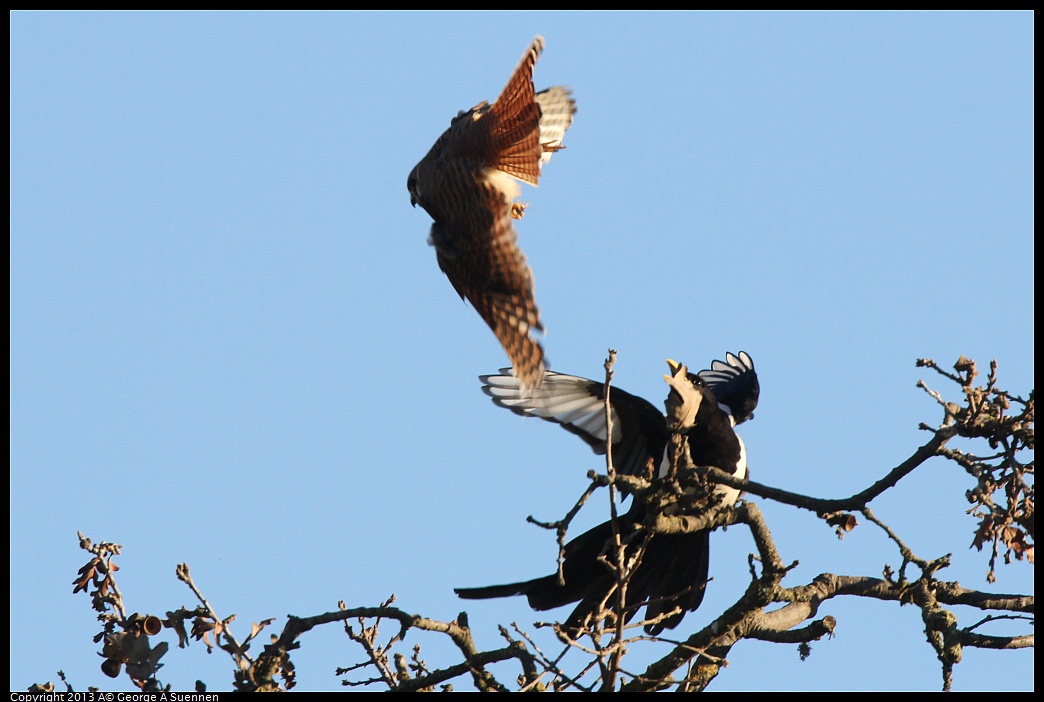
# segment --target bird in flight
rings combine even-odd
[[[438,263],[460,297],[469,301],[494,333],[505,350],[524,389],[538,388],[546,368],[543,348],[531,333],[544,330],[534,296],[532,272],[518,244],[513,221],[522,217],[526,206],[517,199],[521,193],[520,181],[537,186],[542,166],[561,145],[577,109],[569,89],[559,86],[535,93],[532,72],[545,43],[539,35],[527,50],[501,94],[492,105],[484,101],[469,110],[460,112],[407,178],[412,205],[421,205],[433,219],[429,243],[435,247]]]
[[[695,374],[678,372],[680,364],[670,362],[675,382],[683,378],[692,384],[688,391],[695,401],[692,423],[682,430],[687,436],[692,460],[698,465],[713,465],[741,479],[747,473],[745,447],[733,427],[753,417],[761,389],[750,355],[727,353],[725,361],[714,360],[710,368]],[[653,636],[678,625],[688,611],[694,611],[701,605],[709,575],[709,529],[690,533],[654,534],[630,540],[629,554],[643,542],[646,550],[627,585],[623,616],[627,622],[645,605],[645,631]],[[557,573],[519,583],[454,590],[463,599],[484,599],[526,594],[531,607],[540,611],[578,602],[564,624],[568,630],[579,630],[595,611],[611,605],[618,577],[599,559],[613,535],[612,523],[606,521],[573,539],[565,546],[561,585]],[[579,377],[548,372],[537,395],[522,393],[517,379],[507,374],[482,376],[483,389],[496,404],[523,416],[535,416],[557,423],[586,442],[599,454],[604,454],[607,434],[603,383]],[[655,466],[657,479],[665,476],[670,468],[667,448],[670,441],[669,419],[648,401],[613,387],[610,393],[613,462],[618,473],[642,476],[650,465]],[[625,541],[639,529],[647,513],[644,503],[634,499],[629,510],[619,518],[618,528]],[[740,490],[720,485],[714,489],[720,504],[731,505],[737,500]]]

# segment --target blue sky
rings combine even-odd
[[[98,630],[87,598],[69,585],[87,555],[77,549],[76,531],[125,545],[118,579],[131,610],[155,613],[196,604],[173,570],[184,561],[213,605],[247,631],[251,621],[377,604],[394,592],[405,610],[447,620],[466,608],[480,647],[499,647],[496,623],[546,621],[520,599],[463,603],[451,589],[542,576],[554,567],[554,537],[524,522],[563,516],[601,463],[576,436],[493,407],[476,378],[507,364],[491,332],[454,293],[426,243],[430,218],[410,206],[405,177],[459,110],[495,98],[534,35],[547,38],[535,83],[571,85],[580,109],[562,152],[548,166],[517,229],[534,274],[552,369],[597,378],[608,347],[617,348],[616,385],[662,405],[667,356],[701,369],[728,351],[749,351],[763,383],[757,417],[742,430],[755,480],[820,497],[848,496],[875,481],[927,439],[917,424],[941,419],[934,402],[914,386],[919,377],[958,399],[914,360],[999,359],[1002,386],[1024,395],[1033,387],[1034,41],[1032,14],[356,13],[13,13],[11,18],[11,690],[67,674],[75,687],[131,688],[103,677],[90,638]],[[837,633],[802,664],[794,647],[745,641],[734,649],[713,690],[938,690],[941,674],[916,609],[866,600],[834,600],[820,610],[838,619]],[[994,592],[1032,593],[1034,572],[1024,562],[1001,568],[996,586],[985,583],[986,556],[971,549],[965,476],[936,460],[871,505],[924,558],[955,554],[945,578]],[[875,576],[901,562],[880,531],[863,524],[841,542],[814,516],[760,501],[784,560],[801,562],[784,584],[803,585],[820,573]],[[745,586],[750,534],[734,529],[712,536],[712,581],[704,605],[678,631],[690,633],[734,601]],[[957,690],[1033,690],[1033,653],[966,650],[953,680]],[[359,658],[337,626],[307,635],[294,657],[302,689],[337,689],[333,670]],[[231,662],[196,646],[168,654],[160,678],[184,690],[200,677],[214,690],[230,686]],[[443,640],[411,635],[432,665],[447,661]],[[602,494],[579,520],[592,525],[607,513]],[[979,620],[980,612],[957,609],[962,626]]]

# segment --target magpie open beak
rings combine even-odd
[[[697,414],[703,397],[701,393],[691,381],[685,365],[670,359],[666,359],[672,375],[665,375],[664,379],[670,388],[669,394],[665,402],[668,428],[673,431],[687,430],[694,426]]]

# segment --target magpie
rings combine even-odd
[[[627,587],[623,615],[627,622],[645,604],[645,631],[653,636],[677,626],[688,611],[695,611],[702,603],[709,574],[709,530],[680,534],[652,534],[645,540],[646,550]],[[699,400],[694,423],[686,431],[692,459],[698,465],[713,465],[742,479],[747,474],[745,447],[733,427],[752,418],[759,399],[760,387],[751,357],[745,352],[729,353],[724,361],[714,360],[709,368],[686,376]],[[605,522],[572,539],[564,548],[563,585],[558,583],[558,573],[522,582],[475,588],[458,588],[454,591],[463,599],[487,599],[526,594],[530,607],[540,612],[574,602],[578,603],[564,623],[568,630],[579,630],[591,614],[605,603],[616,584],[616,577],[599,558],[612,536],[612,523]],[[524,389],[507,368],[499,374],[480,376],[484,391],[498,405],[523,416],[536,416],[556,423],[583,439],[597,454],[605,454],[606,432],[603,382],[548,371],[538,391]],[[671,468],[667,450],[671,435],[665,415],[646,400],[612,386],[609,398],[613,423],[612,452],[616,472],[638,476],[647,475],[647,466],[655,466],[657,479],[665,476]],[[617,520],[623,537],[633,536],[647,515],[644,502],[634,499],[629,510]],[[737,500],[740,490],[720,485],[715,488],[721,504],[730,505]],[[644,539],[630,538],[632,552]],[[673,372],[680,365],[668,360]]]

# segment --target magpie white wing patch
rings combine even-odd
[[[585,436],[589,442],[604,442],[606,438],[605,403],[598,395],[601,385],[584,378],[547,371],[540,386],[534,390],[524,389],[518,379],[510,373],[510,369],[501,369],[501,375],[480,376],[484,392],[492,398],[495,404],[510,410],[522,416],[533,416],[557,423]],[[613,444],[623,439],[620,424],[614,408],[613,413]]]

